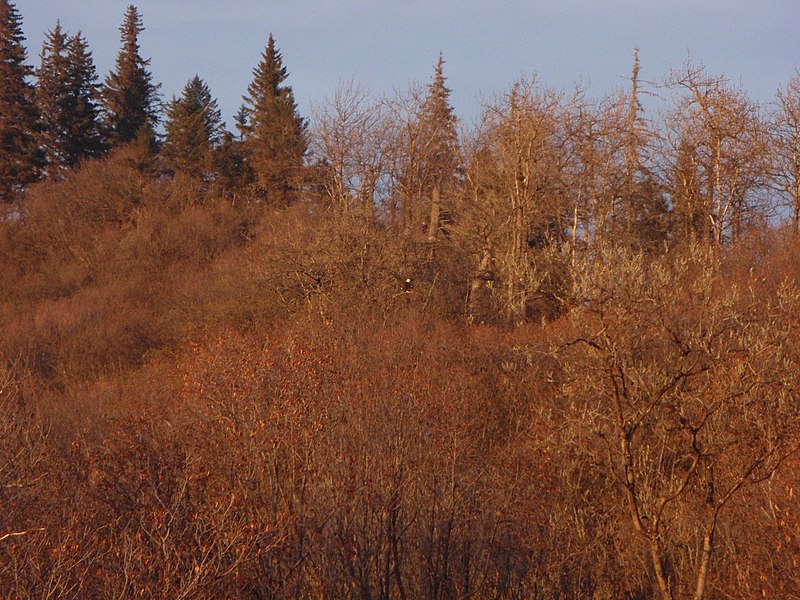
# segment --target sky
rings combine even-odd
[[[186,81],[196,74],[208,83],[230,127],[270,33],[276,37],[301,114],[309,117],[313,106],[332,96],[338,86],[351,80],[378,96],[406,90],[412,84],[428,83],[441,50],[453,107],[466,124],[476,121],[486,101],[507,91],[520,76],[535,76],[549,86],[570,91],[579,83],[594,98],[627,85],[635,48],[639,48],[642,80],[661,81],[671,67],[681,67],[690,55],[693,63],[702,63],[712,75],[726,75],[758,101],[767,103],[800,65],[800,2],[796,0],[487,0],[137,0],[146,30],[140,36],[141,55],[151,59],[150,69],[166,100],[180,93]],[[69,34],[81,30],[89,42],[101,79],[112,69],[120,45],[118,29],[130,0],[12,0],[21,14],[30,64],[37,64],[44,34],[58,21]]]

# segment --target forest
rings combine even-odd
[[[587,89],[555,90],[531,75],[486,103],[475,125],[461,123],[450,103],[444,56],[433,57],[430,81],[389,97],[375,97],[352,80],[301,117],[277,41],[269,34],[231,131],[226,127],[210,87],[196,74],[178,97],[163,99],[138,42],[144,19],[133,4],[123,14],[117,63],[101,82],[86,38],[54,24],[32,66],[15,4],[0,3],[0,598],[66,598],[665,599],[800,598],[800,372],[800,74],[791,74],[771,102],[755,102],[740,86],[688,59],[655,82],[642,81],[637,51],[624,87],[595,99]],[[646,110],[645,94],[665,98],[663,110]]]

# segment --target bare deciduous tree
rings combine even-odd
[[[574,425],[594,434],[599,452],[592,455],[620,488],[618,512],[627,516],[630,530],[629,544],[643,544],[661,597],[669,599],[691,595],[697,600],[703,598],[727,505],[745,488],[763,483],[800,447],[800,413],[791,406],[800,390],[800,382],[790,360],[795,353],[792,326],[783,316],[800,310],[800,292],[791,286],[782,287],[773,299],[759,298],[750,288],[719,289],[722,267],[711,251],[697,250],[692,258],[668,262],[646,262],[641,255],[620,256],[618,248],[601,263],[593,265],[585,274],[591,281],[586,315],[575,322],[579,331],[558,348],[571,377],[564,392],[580,410]]]
[[[516,325],[526,320],[529,302],[541,294],[552,271],[533,255],[539,253],[539,260],[548,252],[557,252],[564,236],[569,212],[566,193],[561,184],[561,174],[564,167],[564,141],[558,126],[562,100],[560,95],[522,79],[504,97],[485,109],[481,130],[476,139],[466,174],[466,188],[458,214],[459,228],[475,250],[476,268],[471,286],[474,295],[487,282],[494,284],[505,321]]]
[[[680,98],[670,121],[671,129],[668,138],[675,153],[676,171],[683,171],[688,150],[693,164],[694,174],[690,177],[701,191],[703,220],[707,222],[710,240],[717,244],[736,239],[745,231],[748,224],[767,214],[765,197],[767,140],[765,128],[758,108],[741,89],[731,87],[726,77],[709,75],[704,68],[687,61],[683,68],[673,70],[665,82],[668,87],[686,92]],[[693,216],[696,208],[690,211]]]
[[[787,82],[786,87],[777,91],[777,104],[770,118],[772,144],[770,149],[771,163],[770,167],[772,184],[780,196],[783,204],[790,209],[795,231],[800,231],[800,73],[795,73]]]
[[[373,221],[378,207],[385,202],[385,183],[388,159],[387,155],[392,143],[391,128],[387,127],[384,103],[372,100],[366,92],[351,82],[339,87],[332,98],[320,105],[315,107],[311,143],[314,154],[324,164],[324,171],[330,174],[324,183],[326,193],[331,202],[347,211],[361,211],[369,221]]]

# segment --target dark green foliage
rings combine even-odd
[[[651,175],[636,182],[630,200],[633,206],[633,214],[634,218],[632,230],[634,242],[643,250],[650,252],[663,252],[672,230],[671,217],[666,197]]]
[[[429,85],[427,94],[421,107],[419,118],[419,134],[422,151],[420,159],[420,190],[424,196],[430,199],[430,208],[427,227],[429,242],[435,242],[442,225],[443,216],[452,211],[452,206],[444,196],[451,194],[458,164],[458,137],[455,129],[457,120],[449,100],[450,91],[445,85],[445,78],[443,72],[444,59],[440,52],[433,79]],[[429,277],[433,277],[435,254],[433,247],[430,252],[430,270]]]
[[[68,147],[69,153],[77,159],[95,157],[102,155],[105,151],[100,122],[101,107],[100,88],[96,71],[91,52],[80,31],[68,40],[68,78],[73,104],[73,112]]]
[[[42,161],[42,157],[36,142],[37,116],[33,87],[28,80],[32,73],[32,68],[26,64],[26,51],[23,45],[24,38],[21,27],[21,18],[15,6],[6,0],[0,0],[0,83],[0,167],[0,200],[9,201],[27,184],[37,179]]]
[[[223,190],[230,192],[239,190],[253,183],[254,175],[244,155],[243,144],[242,140],[236,140],[230,132],[224,130],[221,142],[214,154],[214,167],[217,185]]]
[[[99,92],[96,72],[88,45],[80,33],[70,38],[62,29],[59,22],[54,29],[48,33],[42,49],[36,97],[41,116],[42,126],[39,138],[40,144],[46,155],[48,165],[47,172],[49,176],[55,176],[61,171],[76,166],[82,158],[99,156],[104,151],[99,123]]]
[[[248,128],[248,111],[245,105],[241,105],[237,113],[234,117],[235,125],[236,128],[239,133],[239,139],[243,140],[247,132]]]
[[[144,29],[140,16],[135,6],[130,5],[126,11],[124,24],[120,27],[122,48],[117,58],[115,69],[106,78],[103,94],[105,108],[107,115],[108,136],[113,144],[126,143],[135,139],[139,130],[146,126],[154,127],[158,121],[158,90],[160,86],[152,83],[152,75],[147,68],[150,62],[140,56],[138,36]]]
[[[420,112],[420,135],[424,148],[423,164],[424,176],[429,185],[441,185],[453,177],[458,163],[458,139],[456,131],[457,118],[449,101],[450,89],[446,87],[443,71],[444,59],[440,54],[435,70],[433,80],[430,84]]]
[[[196,74],[186,85],[180,98],[174,98],[167,107],[166,138],[163,149],[164,154],[171,168],[182,171],[193,176],[201,177],[212,169],[213,151],[221,144],[223,131],[221,116],[216,100],[212,98],[209,88]]]
[[[246,112],[238,115],[237,122],[243,133],[247,155],[256,174],[259,187],[274,201],[285,202],[291,199],[292,192],[300,182],[304,158],[307,148],[305,120],[299,116],[291,87],[283,84],[288,75],[281,56],[275,45],[274,38],[270,35],[261,61],[254,70],[254,78],[248,89],[248,95],[244,97]]]
[[[69,91],[66,84],[68,67],[67,48],[68,37],[58,22],[53,30],[47,32],[40,57],[40,67],[37,73],[36,103],[39,109],[42,126],[39,137],[39,142],[46,155],[49,175],[53,175],[62,167],[70,166],[64,152],[67,136],[68,124],[71,114]]]

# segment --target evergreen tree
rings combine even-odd
[[[235,192],[244,188],[253,183],[254,176],[243,154],[242,141],[235,139],[231,132],[223,131],[221,142],[214,154],[214,160],[215,180],[218,186],[227,192]]]
[[[432,82],[428,85],[428,90],[420,111],[419,124],[419,137],[421,145],[421,184],[424,195],[430,198],[431,205],[430,218],[428,225],[428,239],[432,242],[437,237],[440,226],[442,213],[441,196],[444,189],[453,182],[458,163],[458,141],[456,129],[457,119],[449,102],[450,89],[446,87],[443,71],[444,59],[440,52]]]
[[[443,73],[444,60],[441,52],[429,87],[420,111],[420,121],[421,139],[424,145],[423,154],[429,178],[436,183],[441,183],[454,175],[458,162],[458,141],[456,129],[457,118],[449,101],[451,90],[445,86],[446,78]]]
[[[68,40],[68,83],[72,100],[73,113],[70,122],[67,153],[77,163],[83,158],[91,158],[101,156],[105,150],[100,121],[101,109],[101,96],[96,69],[87,43],[80,31]]]
[[[130,142],[121,150],[120,155],[129,165],[143,173],[147,173],[154,176],[157,173],[159,166],[158,156],[160,147],[155,130],[149,124],[145,124],[138,131],[135,138]]]
[[[256,174],[258,185],[270,198],[279,202],[290,200],[292,191],[299,184],[307,145],[305,120],[299,116],[291,87],[283,84],[288,75],[280,53],[276,48],[271,33],[261,61],[253,72],[254,78],[248,89],[248,95],[244,97],[247,115],[240,115],[238,123],[243,129],[244,144],[249,161]]]
[[[28,183],[34,181],[38,177],[42,161],[36,138],[38,123],[34,89],[28,80],[32,73],[32,68],[26,64],[26,51],[23,45],[24,38],[21,27],[21,18],[15,6],[6,0],[0,0],[0,200],[8,201]]]
[[[220,145],[223,130],[220,110],[207,85],[196,75],[185,85],[181,98],[174,98],[167,107],[166,138],[163,151],[169,165],[173,168],[198,177],[208,172],[212,166],[213,151]]]
[[[248,131],[248,111],[245,105],[241,105],[239,109],[234,117],[235,126],[239,134],[239,141],[244,140],[245,136]]]
[[[154,128],[158,121],[158,85],[153,84],[151,74],[147,68],[150,62],[141,57],[139,51],[138,36],[144,29],[139,13],[134,5],[130,5],[126,12],[124,22],[120,28],[122,47],[116,61],[115,70],[110,73],[106,79],[103,94],[109,136],[112,143],[126,143],[134,140],[142,127]]]
[[[46,154],[48,175],[53,176],[62,170],[76,166],[82,158],[99,156],[103,151],[102,138],[99,125],[99,94],[96,73],[88,46],[80,33],[68,38],[58,22],[55,29],[48,33],[42,49],[36,96],[41,118],[40,146]]]
[[[40,65],[37,75],[36,100],[40,115],[41,127],[38,138],[40,146],[44,153],[47,163],[46,171],[48,175],[53,175],[63,167],[69,166],[65,151],[66,141],[72,109],[67,82],[68,62],[67,51],[68,35],[62,31],[60,22],[57,22],[56,27],[46,35],[40,56]]]

